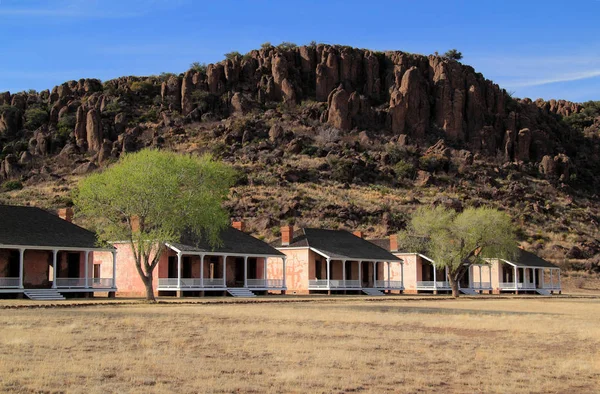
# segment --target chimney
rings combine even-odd
[[[245,230],[245,223],[242,221],[233,221],[232,223],[232,227],[240,231],[244,232]]]
[[[135,215],[130,217],[130,221],[132,232],[132,233],[136,233],[140,232],[140,221],[139,216]]]
[[[398,238],[396,234],[392,234],[389,238],[390,242],[390,251],[393,252],[397,252],[398,250]]]
[[[353,232],[353,235],[357,236],[355,237],[363,238],[363,232],[358,230],[357,230]]]
[[[281,240],[282,246],[289,246],[291,243],[293,239],[294,228],[292,224],[287,226],[282,226],[281,229]]]
[[[71,207],[66,207],[68,208],[60,208],[58,211],[58,216],[62,219],[71,223],[74,215],[73,210]]]

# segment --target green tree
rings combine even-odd
[[[25,122],[24,127],[31,131],[35,130],[47,122],[49,117],[48,112],[38,107],[33,107],[25,110]]]
[[[190,65],[190,69],[201,73],[206,74],[207,70],[207,65],[206,63],[194,62]]]
[[[125,155],[118,163],[103,172],[94,174],[82,180],[75,193],[74,202],[80,213],[94,222],[101,242],[125,240],[132,249],[136,269],[145,286],[147,300],[155,301],[153,289],[153,273],[165,248],[165,243],[177,242],[185,231],[207,239],[215,247],[220,243],[219,236],[221,230],[228,225],[228,214],[222,205],[234,180],[235,173],[231,167],[220,162],[215,161],[208,155],[197,157],[156,150],[144,150],[139,152]]]
[[[436,262],[436,267],[448,267],[448,278],[454,298],[459,296],[458,283],[472,264],[487,264],[486,258],[494,258],[511,259],[517,251],[517,245],[515,231],[510,218],[506,213],[488,207],[474,208],[467,208],[461,213],[439,206],[434,208],[428,207],[421,207],[413,215],[407,230],[399,235],[404,247],[410,247],[413,251],[426,254]]]
[[[456,49],[450,49],[452,50],[448,50],[443,56],[449,59],[455,60],[458,61],[462,59],[463,57],[462,53],[460,52]]]

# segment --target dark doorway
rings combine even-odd
[[[371,265],[367,262],[368,263],[363,262],[362,265],[362,282],[368,284],[369,282],[369,265]]]
[[[238,287],[242,287],[244,283],[244,259],[242,258],[236,258],[235,261],[235,286]]]
[[[503,272],[503,276],[504,282],[513,282],[514,280],[514,270],[510,267],[506,265],[503,264],[502,267]]]
[[[434,269],[432,265],[423,263],[422,266],[422,280],[425,281],[433,281],[433,269]]]
[[[79,278],[80,276],[80,254],[78,253],[68,253],[67,256],[67,277],[70,278]]]
[[[169,256],[168,259],[168,278],[176,278],[178,277],[177,272],[177,257],[175,256]]]
[[[12,249],[9,253],[7,270],[6,273],[6,277],[17,278],[20,276],[20,262],[19,251],[13,250]]]
[[[182,258],[182,277],[185,278],[191,278],[192,276],[192,267],[191,258],[190,256],[186,256]]]
[[[469,288],[470,286],[470,273],[471,269],[468,269],[460,280],[459,283],[460,287],[463,288]]]
[[[258,274],[257,271],[257,259],[255,258],[249,258],[248,261],[248,279],[257,279]]]
[[[352,278],[352,262],[348,261],[346,261],[345,263],[344,261],[345,267],[345,280],[351,280]]]
[[[317,280],[322,279],[322,261],[320,260],[315,260],[315,277]]]
[[[101,276],[101,265],[99,264],[94,264],[93,269],[93,278],[100,278]]]

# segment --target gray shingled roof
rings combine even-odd
[[[524,267],[547,268],[558,268],[557,266],[541,258],[533,253],[526,251],[522,249],[519,249],[517,257],[509,262],[519,267]]]
[[[344,230],[333,230],[309,228],[304,228],[294,233],[294,237],[289,246],[283,246],[280,239],[270,245],[276,247],[310,247],[319,251],[333,259],[348,260],[367,260],[390,261],[401,261],[401,259],[395,256],[386,250],[364,239],[358,237]]]
[[[0,245],[27,246],[61,248],[99,249],[96,236],[94,233],[62,219],[42,209],[33,207],[0,205]]]
[[[229,253],[253,255],[266,256],[283,256],[285,255],[268,244],[250,235],[231,227],[227,227],[221,232],[220,236],[222,243],[220,247],[212,248],[205,237],[197,237],[189,234],[183,237],[180,242],[171,244],[175,248],[183,252],[200,253]]]

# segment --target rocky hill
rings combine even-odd
[[[28,203],[51,207],[69,203],[68,193],[79,176],[115,161],[121,154],[149,146],[169,148],[184,152],[210,152],[240,168],[240,178],[228,204],[233,216],[250,219],[250,228],[268,239],[275,236],[280,220],[327,226],[359,227],[375,236],[402,229],[409,212],[419,203],[441,203],[460,209],[466,205],[491,204],[511,212],[524,244],[561,263],[595,270],[600,259],[597,227],[600,216],[600,206],[597,201],[599,174],[598,114],[587,105],[564,101],[518,100],[467,65],[438,56],[424,56],[395,51],[379,52],[340,46],[319,45],[301,46],[267,46],[244,55],[230,53],[222,63],[195,66],[183,74],[142,77],[124,77],[104,82],[92,79],[70,81],[45,92],[0,93],[0,180],[4,181],[0,201]]]

